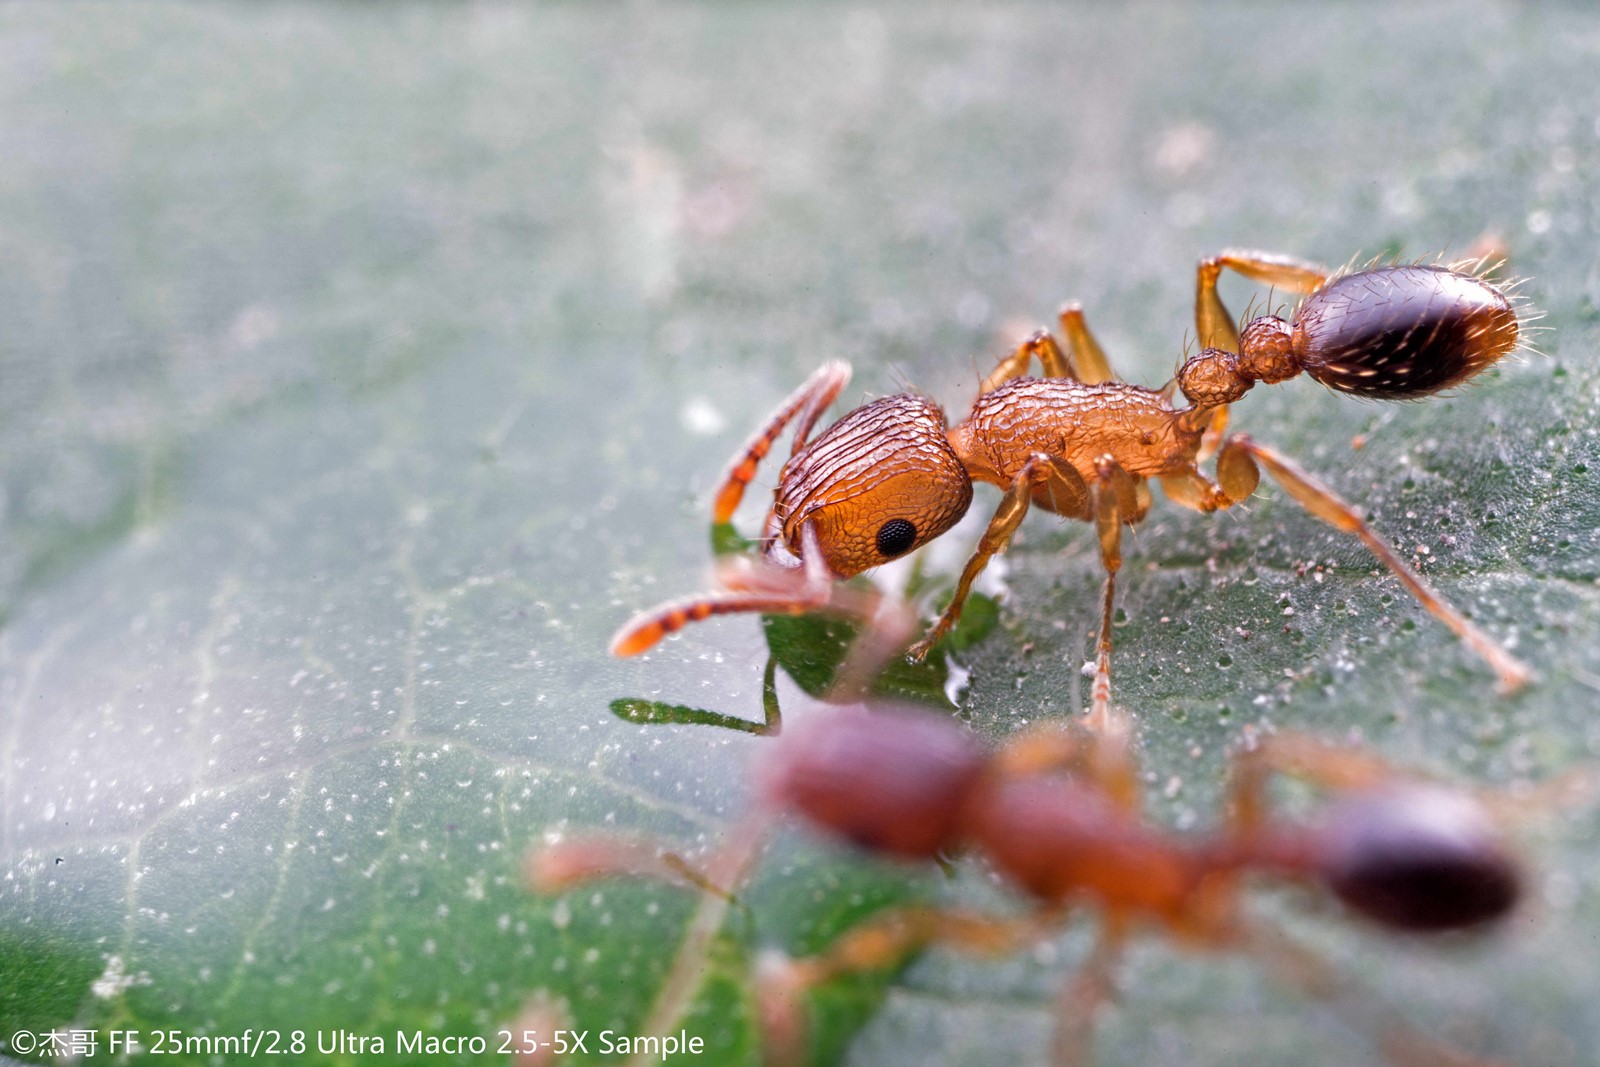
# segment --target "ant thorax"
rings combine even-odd
[[[1097,461],[1109,454],[1126,473],[1138,477],[1159,475],[1192,460],[1200,445],[1201,430],[1185,428],[1180,415],[1159,391],[1115,381],[1091,385],[1070,379],[1018,378],[977,398],[968,419],[950,431],[950,442],[975,479],[1008,486],[1032,454],[1046,453],[1066,460],[1088,480],[1094,477]]]

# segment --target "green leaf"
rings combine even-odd
[[[1596,16],[1574,8],[1170,7],[584,7],[61,3],[0,8],[0,960],[0,1054],[40,1063],[15,1034],[93,1030],[106,1058],[113,1034],[137,1030],[149,1063],[239,1062],[247,1030],[323,1063],[371,1058],[317,1046],[345,1035],[385,1039],[384,1062],[508,1062],[497,1032],[532,1016],[592,1034],[576,1063],[608,1063],[599,1034],[702,1036],[701,1064],[754,1064],[760,1042],[749,977],[762,952],[811,953],[877,910],[925,899],[1000,913],[1020,907],[970,859],[943,873],[873,863],[789,826],[778,831],[734,904],[679,888],[620,878],[547,898],[524,886],[523,857],[558,836],[633,833],[705,858],[750,809],[752,765],[778,741],[700,722],[764,722],[764,664],[786,721],[811,715],[848,635],[820,619],[707,621],[634,662],[606,657],[606,637],[634,611],[709,587],[705,496],[747,433],[823,359],[849,359],[857,375],[835,410],[914,386],[961,417],[979,379],[1017,332],[1075,299],[1129,381],[1165,381],[1192,333],[1193,263],[1227,246],[1256,246],[1339,263],[1357,254],[1457,252],[1497,230],[1546,325],[1535,354],[1452,396],[1404,407],[1358,403],[1302,381],[1253,392],[1233,416],[1355,500],[1448,597],[1538,669],[1538,684],[1514,700],[1354,542],[1320,526],[1273,488],[1222,516],[1158,506],[1127,542],[1115,630],[1116,699],[1137,714],[1152,820],[1191,833],[1215,821],[1228,750],[1246,729],[1291,728],[1362,740],[1392,760],[1497,789],[1587,762],[1600,747],[1600,376],[1596,370]],[[1600,826],[1581,809],[1529,828],[1530,907],[1488,942],[1442,946],[1382,939],[1310,895],[1263,892],[1251,902],[1401,1016],[1485,1058],[1577,1064],[1600,1045]],[[1087,951],[1093,923],[1081,916],[1038,950],[991,962],[942,951],[817,992],[811,1040],[818,1064],[1044,1063],[1056,993]],[[1244,958],[1192,952],[1151,935],[1130,956],[1095,1046],[1098,1064],[1371,1063],[1374,1037]],[[976,601],[943,655],[970,674],[959,713],[988,739],[1083,707],[1102,577],[1091,530],[1032,515],[1007,555],[997,610]],[[929,547],[920,565],[935,608],[998,499],[980,487],[969,524]],[[940,715],[948,678],[938,660],[890,685]],[[736,525],[753,534],[783,455],[772,455]],[[399,1037],[487,1041],[484,1053],[402,1051]],[[1272,298],[1229,278],[1229,307]]]

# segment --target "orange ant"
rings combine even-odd
[[[1310,993],[1327,998],[1341,986],[1318,960],[1283,937],[1247,920],[1241,908],[1245,881],[1268,879],[1327,892],[1364,920],[1396,934],[1422,935],[1486,929],[1509,914],[1523,895],[1524,874],[1501,829],[1511,816],[1592,791],[1589,779],[1562,778],[1515,797],[1464,792],[1399,770],[1373,755],[1289,733],[1270,736],[1235,756],[1225,824],[1208,836],[1181,838],[1145,823],[1128,719],[1115,711],[1077,723],[1036,725],[990,753],[959,723],[919,709],[823,708],[771,748],[759,770],[756,812],[735,830],[704,872],[648,841],[568,838],[530,856],[529,881],[542,893],[561,893],[598,876],[641,875],[692,884],[728,900],[759,852],[758,843],[773,819],[786,813],[881,857],[928,862],[962,848],[981,855],[1007,885],[1031,901],[1026,912],[1009,918],[923,905],[887,910],[845,933],[819,956],[766,961],[757,974],[757,1000],[770,1063],[793,1064],[805,1048],[803,997],[807,991],[848,974],[893,967],[922,947],[939,944],[982,954],[1010,953],[1050,934],[1075,907],[1090,906],[1099,917],[1098,936],[1086,963],[1061,992],[1054,1058],[1059,1065],[1085,1062],[1097,1008],[1113,994],[1115,963],[1134,932],[1152,928],[1191,948],[1247,952]],[[1379,1048],[1395,1064],[1461,1067],[1483,1063],[1438,1044],[1385,1014],[1374,1021]],[[1274,775],[1294,776],[1320,787],[1331,800],[1310,820],[1291,821],[1271,814],[1266,791]]]
[[[983,382],[968,419],[951,429],[935,403],[916,394],[884,397],[853,410],[811,440],[815,423],[849,380],[848,366],[829,362],[790,397],[740,452],[714,500],[714,522],[728,524],[761,462],[786,426],[795,424],[793,444],[764,523],[762,563],[722,574],[725,592],[653,608],[628,622],[612,641],[613,655],[634,656],[691,622],[733,612],[794,613],[828,610],[867,618],[878,602],[841,581],[915,550],[953,527],[970,506],[973,480],[999,485],[1006,493],[961,575],[948,608],[909,655],[920,659],[955,624],[974,581],[992,556],[1004,550],[1030,506],[1096,524],[1105,578],[1095,707],[1108,700],[1110,629],[1115,577],[1121,563],[1121,526],[1139,523],[1152,505],[1148,480],[1157,479],[1170,500],[1203,513],[1233,507],[1255,492],[1263,468],[1313,516],[1360,539],[1427,609],[1491,666],[1507,694],[1530,680],[1530,670],[1441,598],[1347,502],[1280,452],[1243,434],[1225,434],[1229,407],[1258,382],[1279,383],[1303,372],[1332,389],[1371,399],[1417,399],[1464,383],[1520,346],[1519,303],[1487,281],[1483,264],[1378,266],[1335,274],[1296,259],[1257,252],[1229,251],[1199,263],[1195,319],[1201,350],[1184,361],[1173,380],[1158,391],[1118,381],[1077,305],[1059,314],[1067,351],[1045,330],[1023,341]],[[1290,321],[1266,314],[1238,329],[1216,291],[1222,269],[1303,296]],[[1215,456],[1214,481],[1198,468]],[[1037,357],[1045,377],[1025,376]]]

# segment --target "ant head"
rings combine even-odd
[[[781,473],[774,508],[783,523],[784,541],[798,554],[800,525],[812,522],[828,566],[841,577],[848,577],[911,552],[949,529],[965,514],[972,497],[971,478],[948,442],[946,418],[940,408],[925,397],[899,395],[881,398],[846,415],[787,462]]]
[[[1375,922],[1399,931],[1426,933],[1463,929],[1488,923],[1509,913],[1520,895],[1520,872],[1484,807],[1468,795],[1434,786],[1411,784],[1355,796],[1336,807],[1329,817],[1320,842],[1318,872],[1333,892],[1347,905]]]
[[[923,708],[828,709],[808,717],[782,738],[763,767],[761,795],[775,808],[796,813],[822,829],[868,850],[911,858],[932,858],[952,843],[957,817],[986,764],[986,753],[970,733],[948,717]]]
[[[1376,267],[1339,277],[1309,296],[1297,311],[1293,332],[1293,359],[1298,366],[1327,387],[1380,400],[1423,397],[1466,381],[1519,346],[1519,320],[1511,300],[1479,277],[1432,264]]]

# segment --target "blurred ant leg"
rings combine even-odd
[[[1063,719],[1047,719],[1038,722],[1011,736],[997,749],[992,758],[992,773],[997,780],[1008,780],[1058,772],[1089,773],[1089,760],[1097,740],[1079,725]]]
[[[1397,780],[1427,781],[1426,776],[1395,765],[1372,752],[1335,745],[1313,736],[1293,732],[1274,734],[1232,757],[1228,786],[1227,826],[1236,834],[1248,836],[1267,824],[1266,785],[1273,774],[1303,779],[1331,792],[1367,792]],[[1457,791],[1484,806],[1496,823],[1507,825],[1590,804],[1600,795],[1600,767],[1580,766],[1534,784],[1520,784],[1512,789],[1462,788]]]
[[[738,613],[801,614],[828,609],[847,616],[868,617],[877,609],[878,596],[840,586],[824,560],[814,527],[808,522],[801,529],[803,568],[797,569],[782,568],[760,562],[743,572],[725,571],[730,585],[737,581],[741,587],[754,591],[732,591],[673,602],[640,613],[622,627],[613,639],[609,650],[613,656],[628,657],[646,651],[668,635],[680,631],[689,624],[715,616]]]
[[[615,877],[643,878],[702,890],[731,901],[731,889],[712,884],[706,875],[682,857],[646,840],[625,838],[579,837],[560,841],[530,854],[525,869],[526,881],[536,892],[546,895],[556,895],[596,880]]]
[[[596,835],[569,837],[529,853],[524,864],[524,879],[533,890],[544,895],[557,895],[598,880],[616,877],[642,878],[700,890],[730,903],[737,903],[734,893],[772,825],[773,813],[760,809],[732,826],[722,844],[708,854],[703,865],[697,865],[659,843],[645,838]]]
[[[1091,385],[1118,380],[1103,349],[1088,327],[1081,305],[1075,302],[1062,307],[1057,317],[1066,342],[1071,368],[1078,380]]]
[[[1065,983],[1058,997],[1056,1028],[1052,1041],[1052,1067],[1088,1067],[1092,1064],[1095,1027],[1100,1008],[1111,999],[1115,991],[1114,973],[1126,945],[1127,931],[1124,923],[1109,917],[1103,921],[1090,954],[1080,970]]]
[[[1311,514],[1339,530],[1356,535],[1412,593],[1420,603],[1492,667],[1499,677],[1501,695],[1513,693],[1531,680],[1531,670],[1448,604],[1399,555],[1393,547],[1368,526],[1353,507],[1283,454],[1258,443],[1245,434],[1229,437],[1218,460],[1218,475],[1224,491],[1236,502],[1238,498],[1229,483],[1234,479],[1242,487],[1257,460],[1292,497]]]
[[[809,990],[839,977],[893,967],[917,950],[936,943],[979,955],[1007,955],[1039,937],[1043,930],[1037,918],[995,918],[967,912],[926,907],[910,907],[881,913],[840,935],[829,948],[815,956],[792,960],[779,957],[765,961],[758,974],[756,995],[769,1064],[798,1064],[805,1061],[804,996]]]
[[[1261,963],[1271,974],[1298,989],[1304,995],[1329,1007],[1335,1014],[1357,1030],[1368,1033],[1385,1061],[1396,1067],[1510,1067],[1505,1061],[1469,1055],[1425,1034],[1403,1020],[1384,1004],[1334,971],[1325,961],[1279,932],[1259,926],[1237,933],[1233,946]]]
[[[716,495],[713,510],[713,521],[718,524],[730,522],[741,500],[746,487],[754,477],[761,462],[785,427],[798,416],[791,453],[797,452],[803,447],[817,419],[849,381],[851,372],[847,363],[832,361],[825,364],[775,410],[766,423],[738,452]]]
[[[825,698],[831,702],[846,702],[864,698],[887,664],[905,647],[920,626],[920,618],[913,606],[900,596],[883,596],[878,598],[878,605],[854,641]]]
[[[1336,746],[1311,736],[1292,732],[1286,732],[1263,738],[1254,747],[1237,753],[1231,761],[1228,785],[1227,823],[1235,834],[1252,834],[1268,823],[1266,788],[1271,776],[1278,774],[1304,779],[1334,792],[1365,790],[1408,775],[1384,759],[1365,751]]]
[[[1071,378],[1076,377],[1054,338],[1046,331],[1040,330],[1023,340],[1010,355],[1002,359],[980,385],[978,392],[983,395],[1014,379],[1026,376],[1031,367],[1031,361],[1037,357],[1043,372],[1043,376],[1049,378]]]
[[[1487,281],[1496,282],[1509,282],[1510,250],[1503,236],[1498,232],[1491,230],[1479,235],[1465,250],[1460,260],[1449,265],[1450,269]]]
[[[1548,816],[1552,812],[1592,807],[1600,796],[1600,767],[1591,764],[1577,766],[1540,782],[1512,789],[1475,791],[1475,796],[1500,821],[1510,825]]]
[[[1045,453],[1033,453],[1015,476],[962,574],[952,600],[938,621],[925,637],[910,648],[907,655],[920,661],[956,622],[973,583],[993,555],[1004,550],[1027,512],[1034,494],[1048,494],[1051,508],[1063,516],[1082,519],[1089,518],[1089,490],[1082,477],[1072,465],[1063,460]]]

